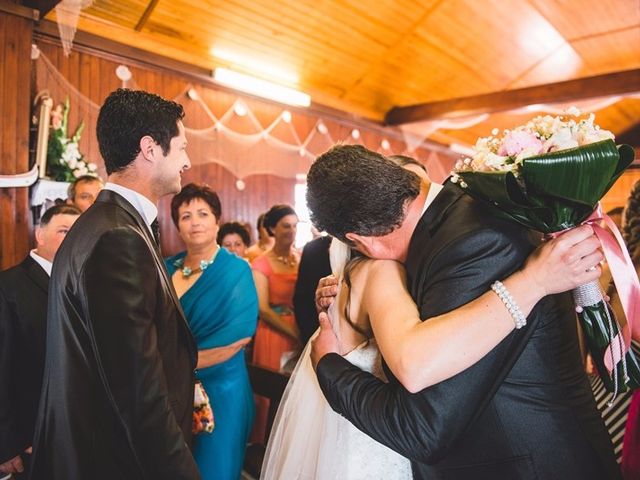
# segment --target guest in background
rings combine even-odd
[[[250,243],[250,236],[246,227],[242,224],[238,222],[227,222],[220,226],[217,237],[217,243],[231,252],[242,258],[246,258],[246,251]]]
[[[274,239],[268,232],[264,224],[265,212],[259,216],[256,224],[258,235],[258,241],[253,245],[249,247],[245,255],[250,263],[259,256],[265,253],[273,247]]]
[[[254,260],[252,264],[254,279],[258,294],[260,318],[253,347],[253,363],[279,371],[292,358],[299,349],[299,331],[296,324],[293,311],[293,295],[298,272],[299,256],[294,247],[298,218],[293,208],[287,205],[275,205],[265,214],[264,225],[268,232],[274,239],[274,246],[265,253]],[[265,431],[268,407],[268,400],[260,398],[257,403],[257,416],[252,437],[253,441],[265,443]]]
[[[325,235],[314,239],[305,245],[302,252],[294,294],[293,301],[296,322],[300,332],[300,338],[302,345],[306,344],[312,335],[319,328],[318,314],[315,304],[315,292],[320,279],[331,274],[331,268],[329,260],[329,249],[332,237]]]
[[[199,354],[197,375],[209,396],[215,419],[214,433],[201,433],[194,438],[194,455],[203,479],[237,480],[240,476],[246,444],[254,418],[254,404],[243,349],[255,333],[258,311],[258,301],[249,263],[216,244],[221,207],[219,196],[206,185],[187,184],[171,201],[171,215],[187,250],[167,259],[166,264],[186,317],[197,342]]]
[[[79,177],[68,186],[68,202],[76,206],[82,212],[86,211],[95,201],[98,195],[104,186],[103,182],[99,177],[91,175],[84,175]]]
[[[622,472],[625,480],[640,479],[640,390],[634,390],[629,407],[622,450]],[[622,233],[636,270],[636,275],[640,275],[640,180],[633,187],[624,212]],[[616,294],[612,299],[612,304],[618,320],[624,317],[619,299]],[[636,353],[636,358],[640,359],[640,339],[634,337],[632,347]]]
[[[43,215],[35,233],[36,247],[19,265],[0,273],[0,386],[0,469],[0,473],[12,473],[19,479],[28,462],[23,462],[21,455],[31,448],[38,403],[42,382],[44,359],[48,288],[53,259],[66,234],[81,213],[75,206],[62,204],[51,207]]]
[[[609,217],[611,218],[618,228],[619,229],[623,228],[622,227],[622,219],[624,208],[625,207],[620,206],[613,208],[606,212]]]

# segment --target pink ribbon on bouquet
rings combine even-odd
[[[614,367],[629,350],[632,337],[640,340],[640,323],[637,316],[640,312],[640,285],[637,274],[620,232],[611,218],[603,212],[599,202],[594,211],[581,225],[591,225],[602,245],[605,258],[609,266],[627,321],[626,325],[621,329],[623,342],[620,342],[619,335],[612,339],[604,356],[605,365],[611,374]],[[604,222],[608,230],[602,227],[600,222]],[[624,345],[624,352],[620,351],[620,345]]]

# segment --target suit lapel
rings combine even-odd
[[[148,226],[138,211],[123,197],[114,191],[108,190],[102,190],[99,195],[97,201],[101,201],[116,204],[127,212],[143,235],[149,248],[152,252],[158,271],[163,278],[166,288],[170,295],[178,311],[181,323],[187,332],[188,346],[193,359],[197,359],[197,347],[179,300],[167,272],[164,261],[160,255],[159,250]]]
[[[27,276],[43,291],[45,295],[48,293],[49,277],[45,270],[29,255],[21,262],[21,266],[24,270]]]
[[[418,296],[421,289],[421,283],[426,278],[429,262],[428,256],[433,248],[431,242],[441,224],[447,219],[447,214],[450,209],[465,193],[453,183],[447,182],[420,219],[412,235],[405,265],[410,291],[414,301],[420,302]]]

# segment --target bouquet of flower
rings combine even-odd
[[[194,407],[192,427],[192,434],[196,435],[202,433],[212,433],[215,426],[213,411],[207,394],[201,381],[196,381],[194,391]]]
[[[609,233],[597,225],[603,216],[596,213],[599,201],[634,159],[634,150],[628,145],[615,146],[613,134],[594,125],[594,115],[583,116],[573,107],[563,116],[540,116],[517,128],[500,132],[494,129],[491,137],[478,139],[472,156],[458,161],[452,179],[473,196],[488,202],[496,208],[496,212],[527,227],[549,235],[555,235],[586,222],[592,224],[601,241],[605,240],[605,252],[613,272],[613,260],[609,260],[609,256],[628,259],[628,254],[620,239],[617,246]],[[640,366],[629,347],[630,341],[629,331],[634,318],[628,318],[628,324],[622,332],[596,281],[573,290],[576,310],[583,326],[589,350],[607,389],[615,393],[640,386]],[[628,278],[614,278],[619,291],[639,290],[636,277]],[[625,311],[628,317],[633,317],[635,302],[631,296],[629,311]],[[609,224],[614,234],[620,235],[613,223]]]
[[[79,141],[85,125],[82,121],[71,138],[68,137],[68,125],[69,99],[67,98],[64,104],[59,105],[51,112],[51,132],[49,138],[47,149],[47,157],[48,173],[50,177],[57,181],[73,181],[74,179],[84,175],[90,175],[97,176],[97,164],[84,161],[83,155],[79,150]]]

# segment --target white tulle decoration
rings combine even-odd
[[[351,250],[349,246],[343,242],[334,237],[331,242],[329,253],[331,269],[334,276],[340,278],[344,270],[346,264],[349,260],[351,255]]]
[[[80,13],[81,10],[90,6],[94,0],[63,0],[56,5],[56,18],[58,25],[59,32],[64,53],[67,58],[70,54],[76,31]]]

